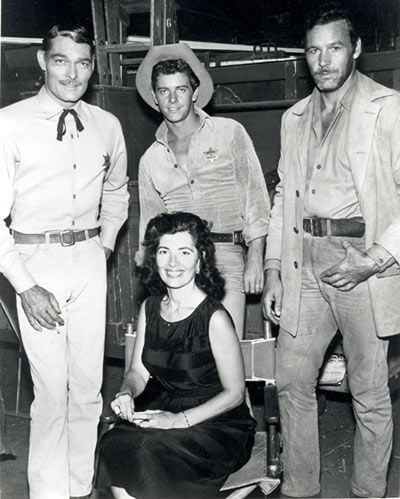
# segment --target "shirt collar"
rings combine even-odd
[[[358,73],[357,71],[353,71],[353,73],[350,78],[351,78],[349,86],[340,101],[340,106],[345,108],[346,110],[350,110],[356,87],[357,87]],[[319,109],[320,104],[321,100],[321,94],[317,87],[315,87],[312,93],[312,103],[315,109]]]
[[[37,97],[39,105],[45,116],[45,119],[50,119],[58,115],[62,112],[64,108],[57,102],[52,98],[46,89],[45,85],[38,91]],[[85,118],[85,114],[83,111],[82,103],[80,99],[71,109],[75,110],[80,118]]]
[[[210,116],[206,112],[199,108],[195,106],[194,109],[195,113],[200,119],[200,125],[198,130],[202,129],[204,126],[208,126],[212,132],[213,128],[214,130],[214,126]],[[168,128],[164,120],[157,130],[155,136],[157,141],[165,145],[169,144],[168,143],[167,135],[168,133]]]
[[[341,104],[346,110],[350,110],[353,98],[357,84],[358,77],[358,73],[354,70],[352,76],[351,74],[351,79],[350,84],[346,92],[342,98],[341,100]]]

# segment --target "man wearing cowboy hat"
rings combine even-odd
[[[148,221],[159,212],[188,211],[196,214],[209,222],[216,248],[217,266],[225,279],[225,295],[223,302],[233,319],[239,337],[243,338],[245,311],[245,293],[260,294],[263,286],[263,271],[262,267],[265,239],[267,233],[270,205],[262,170],[251,140],[242,125],[231,119],[209,116],[202,109],[209,101],[213,93],[213,83],[211,77],[187,44],[177,44],[151,47],[138,69],[136,84],[138,91],[147,104],[161,113],[165,119],[156,132],[156,139],[140,160],[139,170],[140,225],[139,234],[141,242]],[[141,263],[142,248],[136,256],[137,264]]]

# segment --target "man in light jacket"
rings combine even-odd
[[[399,333],[400,311],[398,304],[400,293],[400,97],[398,92],[376,83],[354,69],[361,50],[361,42],[350,15],[336,3],[322,5],[309,16],[305,40],[306,59],[316,86],[312,94],[289,109],[283,117],[281,134],[280,183],[277,188],[267,243],[265,270],[264,306],[266,315],[279,326],[276,379],[279,393],[283,444],[283,493],[295,497],[310,497],[320,492],[320,465],[315,385],[327,348],[338,328],[342,333],[356,423],[354,446],[354,468],[350,492],[357,497],[384,497],[386,478],[392,443],[392,420],[390,396],[388,386],[387,337]]]

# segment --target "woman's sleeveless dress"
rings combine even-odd
[[[188,428],[166,430],[141,428],[129,423],[123,423],[104,435],[99,444],[100,464],[99,472],[101,486],[112,485],[125,488],[129,494],[139,499],[150,498],[215,498],[228,475],[243,466],[249,459],[254,440],[255,424],[244,401],[240,406],[224,414]],[[144,364],[153,377],[157,378],[165,390],[148,408],[178,412],[197,406],[213,397],[222,390],[209,339],[209,322],[213,312],[224,308],[216,299],[207,296],[199,306],[185,319],[171,323],[164,320],[160,315],[161,298],[152,296],[146,301],[146,326],[145,341],[142,359]]]

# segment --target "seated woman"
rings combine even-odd
[[[206,222],[191,213],[178,212],[158,215],[149,222],[145,236],[146,253],[142,270],[142,278],[152,295],[143,304],[140,312],[132,361],[121,388],[111,405],[113,410],[126,421],[104,435],[99,443],[101,486],[111,485],[114,498],[215,498],[228,475],[243,466],[249,459],[254,439],[255,423],[244,400],[245,383],[243,364],[240,347],[231,318],[218,300],[223,295],[223,281],[215,267],[214,248]],[[135,398],[143,392],[151,375],[163,385],[162,393],[145,412],[135,412]]]

